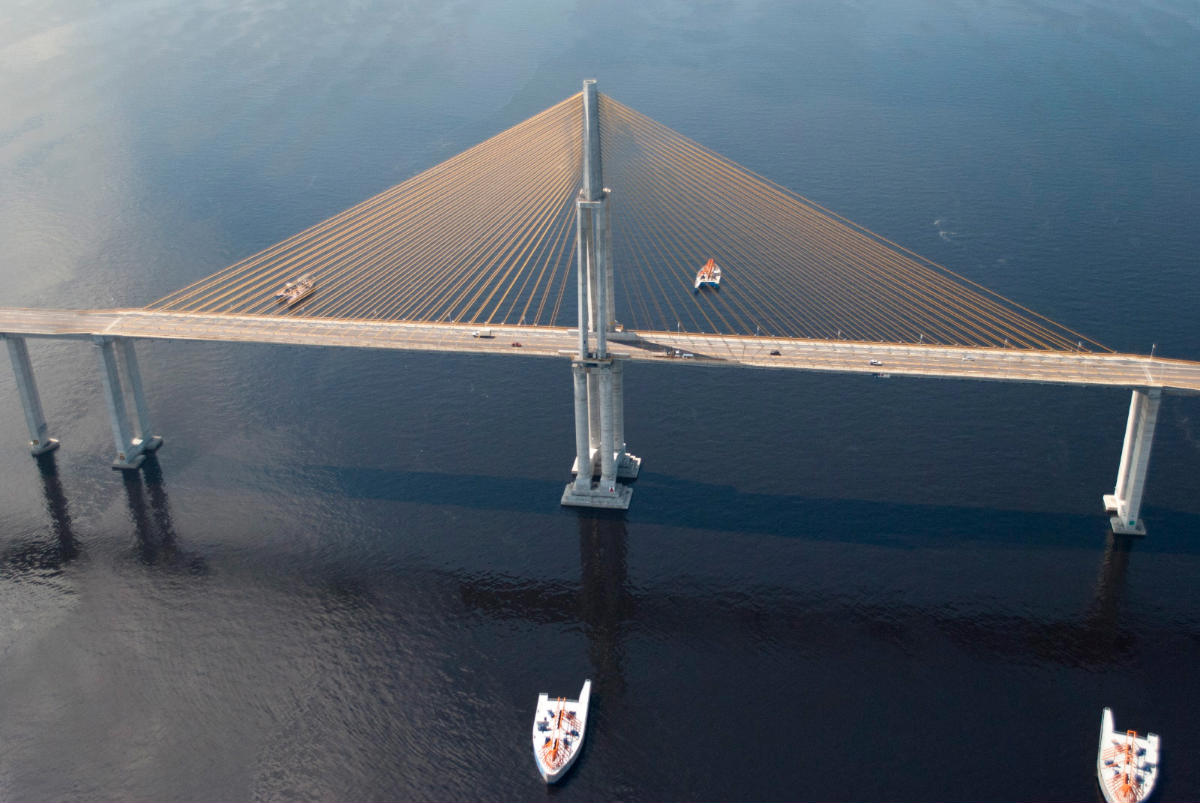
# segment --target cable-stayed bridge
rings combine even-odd
[[[120,468],[135,468],[162,440],[152,434],[133,343],[138,339],[183,339],[569,357],[575,385],[576,477],[564,490],[563,504],[627,508],[640,461],[625,449],[622,369],[630,360],[1128,387],[1134,393],[1115,492],[1105,498],[1115,530],[1143,532],[1139,511],[1161,392],[1200,392],[1200,363],[1120,354],[860,227],[601,94],[587,81],[582,93],[356,206],[139,310],[43,310],[0,308],[0,327],[10,352],[35,454],[55,447],[42,413],[25,342],[26,337],[92,338],[99,354]],[[720,286],[697,288],[697,268],[710,258],[723,266]],[[311,283],[311,293],[293,304],[276,298],[283,284],[301,280]]]

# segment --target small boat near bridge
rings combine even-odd
[[[706,286],[719,289],[721,278],[721,268],[715,263],[715,259],[710,258],[700,269],[695,277],[694,287],[697,291]]]
[[[1097,762],[1097,771],[1100,788],[1106,801],[1110,803],[1139,803],[1150,795],[1157,779],[1159,766],[1159,735],[1151,733],[1141,735],[1132,730],[1121,732],[1115,731],[1112,710],[1106,707],[1103,711]]]
[[[590,679],[585,681],[578,700],[570,700],[560,697],[552,700],[545,692],[539,695],[532,733],[533,753],[540,773],[548,785],[561,779],[577,758],[581,750],[586,728],[591,685]]]
[[[310,295],[315,291],[315,282],[310,276],[306,275],[296,280],[287,282],[275,295],[275,299],[289,307],[293,306]]]

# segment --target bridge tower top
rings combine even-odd
[[[585,79],[583,83],[583,147],[582,196],[585,201],[597,201],[603,191],[603,176],[596,79]]]

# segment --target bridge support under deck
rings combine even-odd
[[[1145,390],[1135,389],[1132,396],[1121,458],[1114,492],[1103,497],[1106,510],[1115,514],[1109,519],[1114,533],[1125,534],[1146,535],[1145,527],[1140,518],[1140,512],[1149,460],[1162,393],[1157,387]]]
[[[33,373],[25,338],[11,335],[0,335],[6,342],[14,371],[19,398],[20,397],[30,436],[29,446],[32,455],[36,456],[57,449],[60,442],[48,436],[48,428],[42,408]]]
[[[93,339],[97,349],[107,405],[110,416],[117,455],[112,465],[114,469],[134,470],[140,467],[147,453],[157,450],[163,443],[162,438],[152,434],[133,339],[101,336]],[[133,398],[135,416],[131,422],[126,404],[123,384],[127,384]],[[119,362],[117,354],[118,347],[122,354]]]
[[[617,480],[637,478],[641,460],[627,452],[624,438],[623,362],[608,353],[608,340],[615,330],[613,268],[607,191],[602,186],[598,108],[594,81],[584,81],[583,184],[577,204],[577,285],[579,349],[572,363],[576,435],[576,455],[572,470],[576,478],[564,488],[561,505],[628,509],[633,489]]]
[[[571,469],[576,478],[566,485],[561,501],[562,505],[604,508],[628,509],[633,489],[617,478],[635,478],[641,460],[625,452],[623,442],[618,445],[615,423],[614,375],[616,362],[610,358],[605,360],[592,359],[572,361],[572,369],[575,379],[576,458]],[[593,448],[592,410],[596,410],[600,424],[599,431],[594,433],[597,446]],[[598,388],[595,394],[588,392],[593,384]]]

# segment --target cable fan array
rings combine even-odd
[[[718,334],[1009,347],[1052,350],[1109,349],[889,241],[752,172],[605,95],[598,96],[604,178],[611,194],[616,316],[627,328],[640,331],[680,330]],[[580,185],[582,102],[578,94],[481,144],[303,232],[150,305],[151,309],[308,317],[555,326],[574,325],[575,199]],[[696,270],[711,258],[723,268],[720,290],[695,290]],[[288,282],[306,289],[297,304],[275,298]]]
[[[612,194],[617,317],[632,328],[809,338],[1077,350],[1081,344],[1105,351],[1105,347],[912,253],[721,156],[603,94],[599,102],[606,184],[619,189]],[[695,291],[696,272],[710,258],[723,268],[719,291]]]
[[[571,277],[575,221],[573,203],[579,187],[582,113],[578,94],[486,141],[307,230],[150,305],[165,310],[356,319],[549,323],[563,317],[563,298]],[[300,304],[281,303],[276,296],[283,284],[304,281],[313,287]]]

